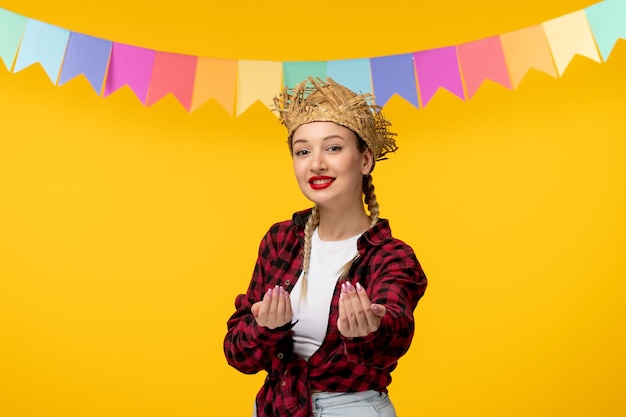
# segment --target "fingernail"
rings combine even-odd
[[[350,292],[354,291],[354,287],[353,286],[349,281],[348,283],[347,281],[346,286],[348,290],[348,292]]]
[[[380,306],[375,304],[374,303],[371,307],[372,311],[376,312],[380,311]]]
[[[344,283],[341,284],[341,289],[342,293],[346,293],[347,291],[346,284]]]
[[[360,283],[357,282],[356,287],[358,292],[362,292],[363,290],[363,288]]]

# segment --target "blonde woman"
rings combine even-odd
[[[228,363],[243,373],[267,372],[267,377],[256,398],[253,416],[334,417],[397,416],[386,390],[398,360],[409,349],[414,333],[413,313],[426,288],[427,280],[410,246],[392,236],[388,221],[380,218],[371,174],[376,162],[397,149],[393,133],[388,131],[389,124],[369,94],[357,94],[330,79],[324,80],[309,78],[292,89],[284,90],[273,100],[280,119],[287,130],[295,177],[302,192],[313,204],[313,208],[295,213],[292,219],[274,224],[261,241],[257,260],[248,290],[235,299],[236,311],[228,321],[224,349]]]

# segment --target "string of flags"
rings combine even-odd
[[[192,112],[213,98],[230,114],[239,116],[257,100],[266,103],[283,85],[292,86],[308,76],[324,78],[331,77],[355,91],[374,93],[378,105],[384,106],[395,93],[418,108],[426,106],[439,89],[444,89],[464,100],[470,99],[487,79],[514,90],[531,68],[556,77],[560,77],[576,54],[600,62],[606,61],[619,39],[626,39],[626,0],[604,0],[588,7],[530,27],[457,45],[396,55],[329,61],[292,61],[288,62],[214,58],[159,51],[102,39],[65,29],[0,8],[0,60],[9,71],[16,73],[38,62],[54,84],[60,86],[82,74],[99,96],[106,97],[127,85],[145,106],[151,106],[171,93],[188,112]]]

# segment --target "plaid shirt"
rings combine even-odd
[[[372,302],[385,305],[388,313],[383,317],[379,330],[365,337],[345,338],[339,333],[337,326],[340,285],[336,286],[331,304],[327,333],[321,347],[306,361],[293,354],[291,323],[276,330],[257,325],[251,313],[251,305],[260,300],[268,288],[279,285],[291,292],[301,273],[302,259],[301,255],[305,224],[311,210],[294,213],[293,220],[274,224],[261,241],[258,257],[247,293],[238,295],[235,301],[236,310],[227,323],[227,332],[224,342],[225,355],[229,364],[243,373],[253,374],[265,369],[267,373],[265,381],[256,398],[258,417],[312,417],[310,389],[337,392],[358,392],[372,389],[385,393],[391,381],[390,373],[396,368],[398,359],[408,351],[414,332],[413,312],[426,288],[427,280],[411,248],[403,242],[392,237],[388,221],[382,219],[358,239],[357,246],[360,255],[350,270],[349,279],[354,285],[358,282],[365,288]]]

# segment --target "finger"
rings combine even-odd
[[[278,286],[275,286],[275,287],[268,290],[266,298],[267,298],[268,304],[267,302],[268,308],[268,315],[270,318],[270,320],[275,318],[277,309],[276,296],[278,292]]]
[[[271,288],[266,291],[266,292],[263,297],[262,302],[259,303],[259,315],[267,315],[269,310],[270,302],[272,294],[272,290]]]
[[[344,291],[343,284],[340,291],[339,308],[339,315],[337,321],[337,325],[338,329],[342,335],[347,336],[351,336],[350,332],[349,334],[350,329],[348,317],[346,298]]]
[[[385,306],[378,304],[372,304],[371,307],[373,314],[379,318],[381,318],[386,314],[386,310],[387,311]]]
[[[359,297],[362,306],[364,311],[364,318],[367,322],[367,327],[370,331],[373,329],[378,327],[379,317],[382,317],[384,313],[380,316],[377,315],[372,309],[373,304],[371,302],[364,288],[357,281],[356,287],[356,291]]]
[[[276,318],[277,324],[282,325],[280,324],[284,323],[286,306],[285,299],[285,290],[281,287],[277,287],[273,300],[276,305]]]
[[[351,322],[351,328],[354,327],[358,328],[360,332],[366,331],[368,327],[368,322],[364,307],[363,308],[362,302],[357,290],[351,283],[347,282],[345,285],[346,287],[349,300],[352,311],[352,315],[349,315],[349,319]]]

